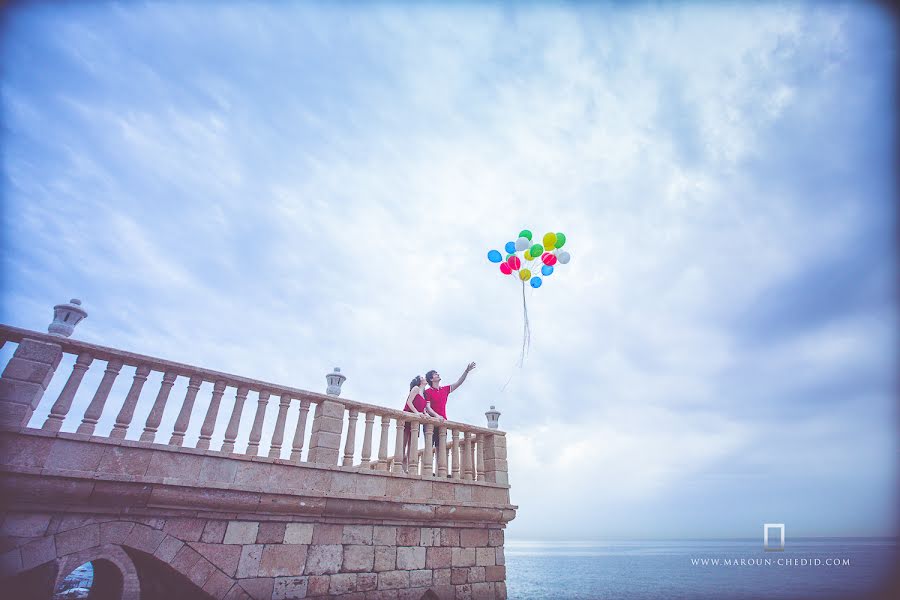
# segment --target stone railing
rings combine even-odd
[[[71,370],[43,423],[31,423],[29,427],[58,433],[67,419],[72,423],[73,402],[86,374],[98,361],[106,365],[100,381],[79,421],[75,434],[98,436],[97,423],[117,410],[109,438],[183,448],[190,423],[202,418],[196,449],[228,456],[260,456],[261,447],[268,446],[267,458],[278,460],[289,453],[286,462],[336,466],[350,471],[380,471],[403,477],[436,478],[508,485],[505,436],[503,432],[454,422],[417,418],[409,413],[179,363],[0,324],[0,348],[9,343],[18,344],[0,379],[0,429],[17,430],[27,427],[54,377],[64,355],[75,357]],[[144,423],[133,421],[146,381],[154,373],[161,374],[162,379]],[[219,447],[211,448],[222,402],[227,395],[235,398]],[[246,411],[253,421],[245,453],[236,452],[235,443]],[[132,378],[125,398],[109,398],[115,382],[120,375]],[[166,407],[181,402],[171,432],[160,429]],[[194,409],[203,384],[212,384],[211,398],[204,413]],[[410,473],[404,472],[404,428],[411,422]],[[269,402],[279,402],[274,428],[263,427]],[[294,430],[287,429],[287,413],[295,401],[300,407]],[[183,399],[170,394],[180,377],[188,381]],[[263,431],[271,431],[271,438],[263,440]],[[312,422],[307,435],[307,422],[312,411]],[[255,409],[245,409],[246,404],[255,402]],[[430,443],[436,432],[437,446]]]

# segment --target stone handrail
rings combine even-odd
[[[273,397],[280,403],[267,457],[280,459],[284,444],[290,444],[290,462],[337,466],[352,470],[378,470],[405,477],[404,462],[409,462],[410,475],[426,478],[437,477],[508,485],[504,432],[460,423],[420,418],[406,412],[235,375],[0,324],[0,347],[9,341],[19,344],[0,381],[0,428],[9,429],[25,428],[55,373],[63,354],[75,355],[75,362],[41,429],[57,433],[71,411],[73,401],[84,376],[95,360],[106,361],[106,369],[77,429],[77,434],[97,435],[95,429],[105,409],[114,383],[124,367],[134,368],[131,385],[115,419],[109,438],[124,439],[130,428],[143,387],[151,372],[163,373],[161,383],[140,435],[141,442],[183,447],[199,390],[205,381],[213,384],[212,396],[202,423],[196,448],[233,456],[245,402],[255,393],[256,405],[246,455],[259,455],[266,410]],[[170,438],[162,440],[159,427],[173,387],[179,376],[189,380]],[[221,401],[227,391],[235,400],[220,449],[210,449]],[[299,401],[299,416],[295,432],[286,431],[286,415],[294,400]],[[356,430],[361,415],[364,429],[359,461],[356,457]],[[411,423],[408,455],[404,461],[404,430]],[[306,422],[314,406],[310,436],[306,435]],[[301,459],[304,447],[308,448],[305,461]],[[430,443],[436,432],[437,445]],[[419,436],[420,424],[425,436]],[[389,438],[394,429],[393,445]],[[379,418],[378,432],[374,423]]]

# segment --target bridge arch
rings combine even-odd
[[[59,565],[55,583],[53,587],[54,591],[58,591],[63,581],[73,570],[86,563],[91,562],[94,568],[94,579],[91,589],[90,598],[98,600],[139,600],[141,595],[140,590],[140,583],[135,565],[129,556],[121,547],[111,544],[105,544],[75,552],[58,559]]]

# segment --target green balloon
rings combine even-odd
[[[528,240],[532,240],[532,233],[530,230],[524,229],[519,233],[518,237],[524,237],[528,239]]]
[[[504,260],[504,261],[508,261],[511,256],[514,256],[514,254],[507,254]]]
[[[540,244],[534,244],[530,249],[531,255],[535,258],[539,258],[543,254],[544,250],[543,246]]]
[[[555,247],[557,248],[561,248],[565,243],[566,242],[566,238],[565,234],[561,233],[557,232],[559,233],[556,233],[557,239]]]

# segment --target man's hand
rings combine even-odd
[[[476,368],[476,364],[475,362],[471,362],[467,365],[466,370],[466,372],[468,372],[475,369]]]

